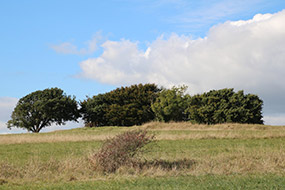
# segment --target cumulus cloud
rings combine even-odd
[[[103,83],[115,85],[128,85],[136,83],[156,83],[168,87],[172,85],[183,84],[188,85],[192,94],[207,91],[211,89],[229,88],[233,87],[237,90],[243,89],[247,92],[259,94],[265,102],[266,112],[270,113],[279,112],[284,112],[285,102],[284,96],[285,92],[284,79],[285,81],[285,10],[275,14],[258,14],[249,20],[231,21],[216,25],[210,29],[205,38],[193,39],[189,36],[181,36],[174,34],[167,38],[162,36],[150,43],[146,51],[144,51],[138,48],[138,43],[123,39],[119,41],[107,41],[102,45],[103,53],[99,57],[91,58],[80,63],[82,71],[81,76],[99,81]]]
[[[100,33],[101,32],[97,32],[92,38],[92,39],[87,42],[86,43],[87,47],[86,48],[82,48],[80,49],[75,45],[69,42],[65,42],[57,45],[53,45],[50,47],[58,53],[64,54],[68,54],[83,55],[90,54],[94,53],[97,49],[97,45],[102,38],[102,37]]]

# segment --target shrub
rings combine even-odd
[[[143,147],[148,144],[154,140],[154,135],[148,135],[146,131],[138,130],[136,131],[131,131],[123,133],[118,135],[113,138],[109,139],[103,144],[101,148],[98,152],[91,156],[90,160],[96,169],[109,173],[114,172],[120,167],[124,165],[133,165],[137,163],[138,159],[138,154],[143,152]]]

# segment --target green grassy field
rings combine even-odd
[[[285,189],[285,126],[243,125],[236,124],[206,125],[195,125],[188,123],[150,123],[142,126],[126,127],[114,127],[84,128],[37,134],[0,135],[0,189],[121,189]],[[95,170],[90,163],[89,159],[90,155],[98,150],[104,140],[122,132],[136,129],[145,129],[156,135],[156,142],[147,146],[147,151],[141,158],[148,161],[161,160],[176,167],[167,168],[162,165],[142,169],[127,167],[122,167],[112,174],[103,174]],[[192,165],[185,167],[179,162],[184,159],[189,160]],[[175,163],[181,164],[176,166]]]

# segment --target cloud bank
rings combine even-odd
[[[168,87],[172,85],[183,84],[189,85],[190,94],[200,93],[212,89],[231,88],[257,94],[265,101],[265,110],[267,114],[280,113],[285,113],[284,109],[285,105],[285,87],[284,83],[285,79],[285,10],[274,14],[257,14],[251,20],[229,21],[212,27],[205,38],[193,39],[189,36],[180,36],[174,33],[168,38],[161,36],[151,43],[145,51],[138,48],[138,42],[134,42],[124,39],[117,41],[107,41],[102,44],[103,52],[99,57],[91,58],[80,63],[82,71],[81,76],[98,81],[102,83],[117,85],[128,85],[136,83],[156,83]]]

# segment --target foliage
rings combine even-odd
[[[159,121],[169,122],[170,121],[183,121],[187,119],[187,117],[185,113],[185,109],[187,108],[187,104],[188,100],[190,97],[189,95],[185,95],[185,92],[187,88],[186,86],[178,87],[173,86],[172,89],[163,89],[160,93],[156,100],[151,106],[152,109],[156,116],[156,119]]]
[[[81,102],[81,110],[84,122],[88,126],[125,126],[140,125],[146,122],[150,121],[154,119],[154,114],[151,108],[151,103],[156,99],[157,93],[161,90],[154,84],[146,84],[144,85],[141,84],[137,85],[133,85],[129,87],[124,87],[118,88],[110,92],[104,94],[100,94]]]
[[[87,126],[123,126],[140,125],[154,119],[165,122],[174,121],[186,121],[190,120],[195,123],[215,124],[218,123],[246,123],[263,124],[262,117],[262,109],[263,101],[256,95],[250,94],[246,94],[242,91],[235,92],[231,89],[213,90],[209,92],[192,96],[185,94],[186,86],[160,90],[155,84],[141,85],[133,85],[129,87],[121,87],[107,93],[98,95],[81,102],[83,119]]]
[[[246,123],[263,124],[262,115],[262,109],[263,101],[256,95],[249,94],[245,95],[243,91],[238,91],[236,94],[233,89],[224,89],[220,90],[213,90],[203,94],[191,97],[190,101],[190,105],[187,111],[189,114],[190,120],[196,123],[216,124],[217,123]]]
[[[109,122],[108,121],[105,116],[108,106],[106,98],[106,97],[108,97],[103,94],[98,94],[97,96],[93,96],[93,98],[88,98],[88,99],[81,102],[81,107],[82,119],[86,122],[84,123],[90,127],[97,126],[103,126],[107,124]]]
[[[77,119],[80,115],[77,106],[77,102],[74,97],[68,96],[62,90],[58,88],[52,88],[50,89],[46,89],[42,91],[36,91],[29,94],[19,100],[11,116],[11,120],[8,121],[8,128],[15,127],[26,129],[29,131],[37,133],[43,128],[49,126],[53,123],[60,125],[65,124],[66,121],[77,121]]]
[[[135,163],[136,159],[135,157],[142,149],[146,145],[153,141],[154,137],[153,135],[148,135],[146,131],[139,130],[137,131],[129,131],[122,134],[116,136],[106,141],[98,152],[92,156],[91,161],[95,163],[95,167],[105,172],[114,172],[121,166],[130,164]]]

